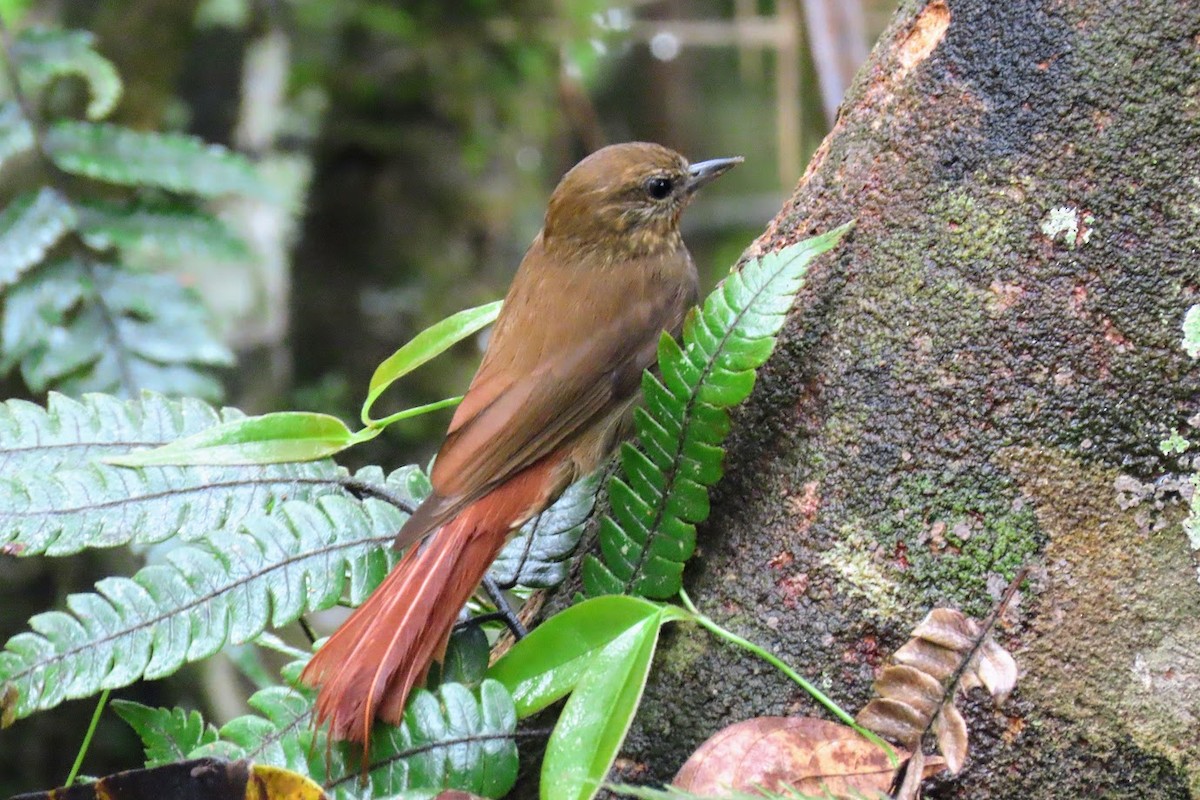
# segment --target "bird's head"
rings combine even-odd
[[[740,157],[716,159],[693,164],[671,149],[652,143],[634,142],[608,146],[589,155],[564,175],[549,201],[543,234],[547,243],[556,242],[575,248],[586,249],[604,247],[615,256],[624,257],[653,254],[661,250],[680,246],[679,222],[682,211],[697,190],[742,161]]]

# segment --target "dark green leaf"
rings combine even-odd
[[[471,686],[478,686],[484,678],[489,664],[490,646],[487,635],[480,625],[469,624],[454,631],[450,638],[444,659],[440,666],[440,674],[436,683],[450,682]]]
[[[744,400],[754,388],[755,371],[773,351],[775,338],[800,287],[810,259],[834,246],[849,229],[848,225],[744,265],[708,296],[702,308],[685,318],[682,345],[664,333],[658,344],[658,363],[662,381],[648,372],[642,379],[645,407],[634,412],[637,447],[625,446],[620,457],[621,477],[614,476],[609,485],[610,515],[600,525],[599,540],[603,563],[590,557],[583,564],[583,586],[587,593],[631,592],[654,598],[670,597],[680,589],[683,563],[695,549],[695,525],[709,515],[709,488],[723,475],[721,444],[729,430],[728,408]]]

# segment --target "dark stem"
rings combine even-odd
[[[402,511],[410,515],[415,512],[416,507],[411,501],[392,491],[386,486],[347,476],[339,479],[337,483],[359,499],[371,497],[385,501]]]
[[[301,629],[311,644],[315,644],[318,638],[315,631],[311,626],[305,616],[299,616],[297,621]]]

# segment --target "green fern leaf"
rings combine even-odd
[[[490,569],[490,574],[500,586],[507,588],[518,585],[534,588],[551,588],[560,584],[567,576],[570,556],[575,550],[593,510],[601,476],[596,473],[577,482],[569,488],[555,504],[526,524],[506,545]]]
[[[254,693],[248,704],[259,713],[236,718],[221,728],[216,741],[206,741],[189,751],[186,757],[246,758],[313,776],[335,800],[398,796],[406,792],[434,794],[448,788],[494,798],[503,797],[515,783],[518,763],[515,743],[516,713],[512,698],[499,682],[486,679],[475,692],[455,682],[441,685],[436,691],[416,690],[410,699],[403,721],[397,726],[379,726],[373,738],[366,785],[360,785],[360,754],[343,743],[329,749],[327,757],[325,733],[312,727],[311,690],[298,684],[300,661],[284,668],[285,681],[294,688],[272,687]],[[137,708],[135,727],[147,748],[148,766],[179,760],[171,755],[196,740],[196,724],[178,710]],[[137,704],[123,703],[118,712],[128,720],[127,711]]]
[[[111,183],[129,186],[154,186],[173,191],[210,197],[234,193],[273,198],[274,192],[259,176],[251,163],[243,156],[218,145],[210,145],[195,137],[179,134],[137,132],[114,125],[73,121],[61,121],[52,125],[46,133],[44,144],[46,151],[57,166],[68,172]]]
[[[496,681],[484,680],[476,695],[460,684],[442,684],[436,692],[418,691],[410,699],[401,725],[389,728],[374,738],[370,759],[369,786],[361,792],[363,797],[393,796],[404,791],[454,789],[492,798],[503,797],[515,785],[518,765],[515,741],[516,713],[513,701],[506,689]],[[347,788],[357,779],[354,760],[343,766],[341,777],[326,784],[335,790]]]
[[[32,127],[24,116],[18,103],[11,100],[0,102],[0,169],[10,158],[34,148],[35,140]]]
[[[23,380],[36,393],[53,386],[69,394],[100,391],[132,395],[143,389],[178,395],[213,397],[220,394],[220,385],[204,368],[232,364],[232,353],[214,337],[209,316],[197,296],[170,276],[120,270],[110,266],[70,260],[49,265],[14,287],[6,299],[0,337],[0,349],[5,353],[6,367],[18,362]]]
[[[92,202],[77,206],[80,234],[86,244],[99,252],[117,248],[126,260],[170,262],[195,257],[211,260],[230,261],[248,258],[250,254],[247,244],[225,224],[211,215],[181,207],[126,207],[113,204]]]
[[[291,500],[272,512],[251,516],[236,530],[217,530],[197,541],[168,550],[161,560],[138,571],[132,578],[107,578],[96,584],[97,593],[70,595],[66,610],[38,614],[29,621],[32,631],[15,635],[0,654],[0,684],[15,687],[14,714],[18,717],[105,689],[174,673],[185,663],[206,658],[227,645],[251,641],[269,626],[281,627],[303,614],[333,606],[347,592],[351,603],[358,605],[387,573],[396,555],[382,546],[393,539],[405,516],[393,505],[372,498],[361,501],[330,494],[310,503]],[[426,482],[415,467],[395,472],[386,483],[391,493],[415,504],[412,488],[424,489]]]
[[[37,28],[23,31],[13,44],[13,60],[17,64],[23,90],[31,96],[40,95],[54,80],[68,76],[77,76],[87,82],[91,96],[86,113],[89,119],[100,119],[110,114],[121,96],[122,84],[117,71],[113,64],[93,49],[94,37],[90,32],[75,30],[62,31]]]
[[[50,249],[75,225],[76,219],[72,208],[58,192],[50,188],[42,188],[39,192],[22,195],[11,202],[0,214],[0,292],[17,280],[22,274],[42,261]]]
[[[131,469],[92,463],[87,460],[148,448],[244,416],[232,409],[219,412],[198,400],[173,401],[147,392],[137,401],[123,401],[109,396],[90,395],[77,402],[53,393],[45,409],[17,399],[0,405],[0,466],[6,478],[0,479],[0,545],[24,555],[68,555],[87,548],[132,544],[147,545],[173,538],[190,540],[215,530],[236,528],[247,517],[291,499],[310,499],[343,491],[344,471],[330,460],[245,467],[182,467]]]
[[[130,701],[117,699],[112,701],[112,709],[136,731],[143,743],[146,758],[145,767],[150,768],[186,760],[191,752],[200,747],[218,741],[218,732],[214,727],[205,723],[199,712],[180,709],[153,708]]]
[[[723,451],[720,446],[731,426],[727,409],[743,401],[753,389],[756,369],[766,362],[812,258],[834,247],[849,228],[845,226],[746,264],[739,272],[732,273],[685,322],[681,345],[664,333],[657,355],[661,379],[646,371],[642,384],[646,405],[635,412],[638,447],[624,443],[620,458],[621,471],[608,482],[611,515],[602,520],[599,535],[602,559],[589,555],[583,564],[583,585],[589,595],[629,593],[651,598],[667,598],[680,590],[684,563],[695,551],[696,525],[709,514],[708,488],[721,478]]]
[[[0,474],[28,480],[49,476],[58,470],[79,468],[91,460],[153,447],[244,417],[244,413],[232,408],[218,409],[197,399],[172,400],[160,394],[145,392],[136,400],[123,400],[110,395],[88,394],[78,400],[50,391],[45,407],[22,400],[10,400],[0,404]]]

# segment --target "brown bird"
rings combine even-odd
[[[410,550],[376,590],[329,639],[303,670],[302,681],[320,689],[315,709],[318,725],[328,722],[332,737],[367,743],[374,720],[399,723],[410,691],[423,680],[432,661],[441,657],[458,614],[513,531],[552,502],[572,481],[599,466],[624,434],[643,371],[655,362],[657,342],[663,330],[677,334],[698,293],[697,273],[679,232],[680,214],[698,189],[743,160],[730,157],[693,164],[669,148],[647,142],[607,146],[584,159],[564,176],[550,198],[543,227],[522,260],[507,295],[482,363],[451,423],[432,470],[433,491],[400,530],[393,546]]]

